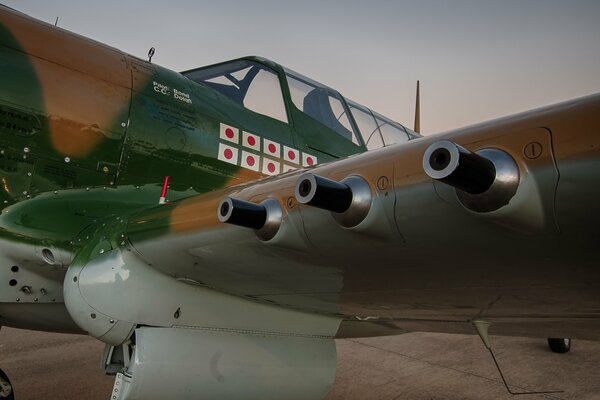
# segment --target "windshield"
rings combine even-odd
[[[394,144],[407,141],[418,136],[416,133],[400,124],[389,119],[363,106],[348,100],[348,104],[353,117],[357,124],[366,145],[369,150]]]
[[[334,131],[354,144],[359,145],[359,141],[347,113],[342,96],[338,93],[296,73],[287,72],[287,79],[293,104],[296,108]]]
[[[195,82],[202,83],[218,91],[232,100],[250,110],[270,117],[286,123],[288,122],[287,116],[279,79],[276,73],[265,65],[249,60],[238,60],[210,67],[195,70],[183,73],[187,77]]]
[[[378,124],[375,118],[372,114],[370,110],[356,103],[348,102],[349,108],[361,134],[364,142],[368,150],[379,148],[384,146],[384,144]]]

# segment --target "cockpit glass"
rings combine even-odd
[[[385,146],[379,130],[379,127],[374,117],[369,110],[355,103],[348,101],[349,108],[354,119],[357,125],[364,142],[369,150],[379,148]]]
[[[196,82],[204,84],[216,90],[247,109],[287,123],[288,121],[280,83],[277,74],[269,68],[261,64],[248,60],[239,60],[224,64],[190,71],[183,73],[186,77]]]
[[[239,81],[243,80],[251,69],[253,67],[249,67],[245,68],[235,72],[232,72],[231,75],[232,77]]]
[[[385,146],[410,140],[411,136],[407,129],[403,126],[377,113],[373,112],[383,139]]]
[[[292,100],[296,108],[334,131],[354,144],[359,145],[358,139],[348,116],[342,97],[335,91],[328,88],[317,85],[310,81],[299,76],[291,75],[288,71],[287,78]]]
[[[345,99],[336,91],[289,69],[284,68],[293,104],[289,104],[313,119],[327,127],[359,147],[364,143],[369,150],[407,141],[420,135],[403,126],[357,103]],[[194,81],[205,85],[217,91],[247,109],[287,123],[288,116],[279,78],[276,72],[262,63],[246,59],[241,59],[217,65],[184,72],[183,75]]]

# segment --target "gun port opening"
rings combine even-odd
[[[429,162],[432,168],[437,171],[441,171],[449,165],[451,158],[450,152],[445,148],[438,148],[431,154]]]
[[[228,215],[230,208],[229,204],[228,202],[224,202],[221,204],[220,213],[222,217],[226,217]]]
[[[302,197],[306,197],[310,192],[312,187],[310,180],[306,179],[302,181],[299,186],[299,193]]]

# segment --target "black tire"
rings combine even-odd
[[[571,347],[571,339],[569,338],[548,338],[547,341],[548,341],[548,345],[551,351],[555,353],[568,353]]]
[[[12,386],[8,377],[3,370],[0,369],[0,399],[5,400],[13,400],[15,399],[14,394],[14,390],[13,392]]]

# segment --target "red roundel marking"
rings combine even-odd
[[[256,139],[252,136],[248,136],[247,139],[247,141],[250,146],[254,146],[256,143]]]
[[[234,135],[234,133],[233,129],[229,128],[226,128],[225,133],[225,134],[229,139],[233,139]]]
[[[275,167],[274,163],[269,163],[267,167],[267,168],[270,173],[274,173],[275,171]]]
[[[230,149],[225,149],[224,152],[224,157],[229,160],[233,158],[233,151]]]
[[[271,153],[275,153],[276,151],[276,146],[272,143],[268,145],[268,151]]]
[[[294,160],[295,160],[296,155],[291,149],[289,152],[288,150],[288,155],[289,159]]]
[[[310,158],[307,158],[307,163],[310,167],[311,166],[314,164],[314,159],[312,157],[308,157]]]
[[[254,166],[255,162],[255,161],[254,157],[250,156],[247,156],[247,157],[246,161],[249,166]]]

